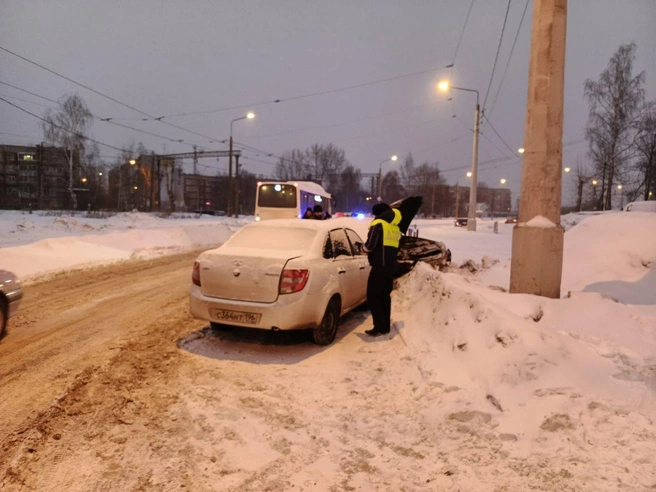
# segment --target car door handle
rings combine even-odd
[[[358,268],[361,270],[364,270],[366,267],[366,265],[362,265]]]
[[[346,272],[346,270],[345,269],[342,269],[338,270],[338,273],[341,274],[345,274]]]

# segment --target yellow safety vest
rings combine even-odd
[[[383,245],[398,248],[401,236],[400,230],[398,226],[401,220],[401,213],[396,209],[392,209],[395,216],[391,223],[381,219],[376,219],[371,222],[369,228],[373,227],[378,224],[381,224],[383,228]]]

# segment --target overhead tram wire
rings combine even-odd
[[[523,11],[517,31],[510,51],[509,57],[507,62],[498,88],[492,103],[492,105],[488,113],[490,116],[495,106],[498,97],[506,77],[507,71],[511,61],[514,51],[521,29],[523,22],[530,0],[526,0],[525,6]]]
[[[117,150],[122,152],[123,149],[114,146],[94,139],[72,131],[62,126],[49,122],[45,119],[19,106],[12,103],[1,97],[0,96],[0,101],[2,101],[17,109],[34,117],[46,123],[51,124],[56,127],[60,129],[84,139],[98,144],[112,149]]]
[[[469,7],[458,41],[453,55],[451,64],[445,68],[453,68],[463,37],[472,9],[475,0],[472,0]]]
[[[200,136],[214,142],[218,142],[220,140],[183,127],[164,121],[160,118],[155,117],[135,107],[120,101],[112,97],[74,80],[42,65],[14,52],[5,48],[0,45],[0,50],[4,51],[46,71],[94,93],[115,103],[132,110],[151,119],[195,135]],[[108,118],[103,121],[109,121],[113,118]]]
[[[186,145],[193,146],[193,143],[180,139],[176,139],[168,137],[136,128],[123,124],[115,122],[110,119],[105,119],[91,113],[90,113],[93,118],[99,121],[108,123],[134,131],[152,136],[175,143],[182,143]],[[32,92],[0,80],[0,84],[5,85],[12,88],[53,103],[61,107],[61,103],[60,102],[42,95]],[[30,102],[34,104],[39,104],[34,102],[21,100],[25,102]],[[51,109],[55,109],[49,106],[45,106]],[[5,97],[11,97],[10,95]]]
[[[226,107],[207,110],[202,110],[162,116],[154,119],[164,122],[164,118],[169,118],[187,116],[202,114],[208,114],[237,109],[242,109],[293,101],[336,93],[397,80],[404,78],[435,72],[442,68],[431,68],[423,70],[365,82],[328,90],[313,92],[285,98],[280,98],[273,100],[254,102],[237,106]]]
[[[512,149],[500,135],[494,127],[491,122],[483,112],[483,118],[486,120],[490,127],[497,136],[506,147],[510,150],[513,155],[517,156],[516,150]]]
[[[502,43],[504,34],[509,12],[510,7],[512,0],[508,0],[508,2],[503,24],[495,58],[489,82],[482,107],[482,111],[485,111],[486,104],[490,90],[494,75]]]

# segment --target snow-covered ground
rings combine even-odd
[[[236,219],[203,215],[199,217],[187,214],[163,218],[143,213],[121,213],[105,218],[86,218],[83,213],[76,216],[62,215],[38,211],[31,214],[23,212],[0,211],[0,268],[12,271],[24,279],[68,269],[109,263],[132,258],[146,258],[180,252],[196,247],[217,245],[223,242],[242,226],[252,221],[252,217]]]
[[[496,449],[514,475],[496,474],[487,457],[470,455],[459,462],[458,490],[527,490],[525,486],[539,474],[541,460],[563,465],[559,476],[539,478],[560,490],[616,490],[646,490],[656,487],[656,246],[656,213],[631,212],[596,215],[569,215],[562,218],[566,231],[561,300],[507,293],[513,224],[500,223],[497,235],[491,221],[480,220],[476,234],[453,226],[452,220],[418,220],[419,236],[444,241],[453,253],[453,267],[442,273],[422,263],[399,282],[393,294],[393,319],[400,338],[411,350],[414,367],[437,390],[423,416],[425,422],[437,426],[452,422],[454,435],[485,444],[485,451]],[[220,243],[250,218],[159,219],[143,214],[123,214],[106,220],[39,216],[0,211],[0,268],[11,269],[24,277],[94,263],[120,260],[136,255]],[[457,267],[471,259],[479,270]],[[412,399],[402,406],[405,412],[413,413]],[[344,337],[339,344],[359,343],[355,338]],[[413,456],[406,456],[407,467],[412,467]],[[375,362],[394,356],[390,351]],[[252,456],[258,453],[257,443],[253,443]],[[452,455],[460,457],[456,447]]]

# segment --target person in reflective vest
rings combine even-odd
[[[384,203],[378,203],[372,208],[372,213],[375,217],[369,227],[367,241],[362,247],[362,251],[366,252],[371,266],[367,287],[367,301],[373,318],[374,328],[365,332],[371,336],[380,336],[390,332],[391,324],[391,294],[397,262],[397,256],[401,235],[399,224],[401,220],[401,214],[399,210],[395,209]]]

